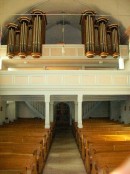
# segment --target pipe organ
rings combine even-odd
[[[18,27],[17,25],[13,23],[10,23],[7,25],[8,29],[8,39],[7,50],[7,54],[9,58],[13,58],[13,57],[15,54],[15,43],[16,35],[16,31]]]
[[[116,24],[112,24],[110,25],[109,26],[109,27],[111,31],[111,36],[112,50],[112,54],[114,58],[117,58],[119,55],[119,40],[118,25]]]
[[[119,55],[119,41],[118,26],[119,25],[115,24],[108,25],[108,19],[104,17],[99,17],[101,18],[96,19],[96,13],[92,11],[84,11],[86,12],[82,13],[81,20],[80,20],[82,36],[82,42],[85,46],[85,53],[88,58],[91,58],[95,56],[93,55],[99,55],[103,58],[105,58],[109,55],[111,55],[114,57],[112,58],[117,58]]]
[[[46,24],[44,16],[44,13],[43,12],[39,10],[36,10],[32,12],[33,24],[33,29],[32,44],[32,57],[37,58],[39,58],[41,55],[42,49],[42,45],[44,41],[45,44],[45,38],[43,33],[45,29],[45,24]]]
[[[19,25],[13,24],[15,23],[10,23],[7,25],[8,29],[8,39],[7,50],[7,54],[9,58],[13,58],[13,57],[18,55],[19,57],[24,58],[28,55],[30,55],[35,58],[39,58],[41,56],[42,52],[42,44],[46,43],[45,42],[45,28],[47,23],[46,20],[46,14],[39,10],[34,10],[32,13],[32,17],[31,19],[27,17],[21,17],[18,19],[19,23]]]
[[[108,54],[107,38],[107,32],[106,25],[108,21],[109,20],[103,17],[100,18],[98,18],[97,21],[99,27],[98,28],[99,32],[99,36],[100,50],[100,55],[102,58],[106,58]]]
[[[22,58],[24,58],[29,55],[30,55],[34,58],[39,58],[42,54],[42,44],[45,44],[45,37],[46,23],[47,25],[46,19],[46,15],[40,10],[35,10],[30,14],[31,18],[26,17],[24,16],[19,18],[18,21],[18,25],[13,23],[9,23],[7,26],[8,30],[7,54],[9,58],[13,58],[14,56],[18,56]],[[119,36],[118,25],[116,24],[109,24],[108,26],[108,19],[104,17],[100,17],[96,19],[96,13],[93,11],[89,10],[82,13],[80,21],[81,26],[82,38],[82,42],[85,46],[85,54],[88,58],[92,58],[96,55],[100,55],[102,58],[106,58],[109,55],[113,56],[113,58],[117,58],[119,55]]]
[[[86,11],[83,13],[83,17],[81,21],[82,25],[83,25],[82,30],[83,30],[82,34],[83,42],[85,45],[86,56],[90,58],[92,58],[94,55],[94,18],[95,12],[91,11]]]
[[[22,58],[25,58],[27,54],[27,50],[28,42],[27,44],[28,40],[28,29],[29,27],[28,26],[30,22],[30,19],[26,17],[22,17],[19,19],[20,25],[20,46],[18,55]]]

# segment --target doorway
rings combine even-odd
[[[55,115],[56,125],[59,127],[70,126],[70,108],[68,104],[63,102],[61,102],[55,105]]]

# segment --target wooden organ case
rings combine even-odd
[[[34,58],[39,58],[42,54],[42,44],[45,44],[45,34],[46,26],[47,22],[45,13],[44,13],[40,10],[35,10],[31,13],[33,17],[29,18],[25,16],[21,17],[18,19],[19,23],[19,25],[13,24],[15,23],[10,23],[7,25],[8,31],[8,37],[7,50],[7,54],[9,58],[13,58],[13,57],[18,55],[19,57],[24,58],[29,55],[30,55]]]
[[[116,24],[112,24],[108,25],[108,19],[104,17],[98,17],[100,18],[96,19],[96,13],[93,11],[84,11],[86,12],[82,13],[80,21],[81,26],[82,38],[82,42],[85,46],[85,53],[88,58],[92,58],[96,55],[100,55],[102,58],[106,58],[109,55],[114,57],[112,58],[117,58],[119,55],[119,34],[118,25]]]

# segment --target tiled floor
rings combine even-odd
[[[79,153],[78,149],[71,131],[71,129],[60,129],[56,131],[56,135],[53,141],[53,143],[48,157],[47,162],[44,169],[43,174],[86,174],[85,168]]]

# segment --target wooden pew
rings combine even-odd
[[[15,173],[20,171],[20,173],[25,174],[38,174],[37,170],[36,163],[35,159],[33,155],[20,155],[12,154],[14,155],[10,154],[0,154],[0,173],[4,172],[8,172],[8,173],[10,172]]]
[[[35,158],[37,163],[37,167],[38,173],[41,173],[43,169],[45,161],[44,162],[41,146],[38,144],[26,144],[10,143],[5,143],[1,144],[0,142],[0,152],[1,156],[3,154],[26,154],[26,155],[30,154],[34,155],[34,159]]]
[[[101,173],[104,174],[106,173],[106,167],[115,167],[115,168],[121,165],[123,161],[124,162],[128,157],[129,159],[130,153],[130,151],[125,152],[121,151],[123,152],[105,152],[96,154],[93,156],[92,165],[92,169],[91,174]]]
[[[7,154],[10,160],[10,155],[14,156],[13,157],[12,159],[14,162],[16,158],[18,160],[16,165],[16,169],[14,166],[11,168],[8,166],[4,168],[4,162],[3,164],[3,168],[0,169],[0,173],[17,173],[21,174],[21,172],[29,174],[38,174],[42,173],[42,170],[44,166],[47,155],[49,151],[53,136],[55,127],[55,123],[52,123],[50,129],[45,129],[44,127],[44,123],[42,120],[34,119],[19,119],[14,122],[0,126],[0,156],[4,156],[4,158],[7,158]],[[27,162],[29,162],[29,156],[31,162],[32,155],[35,159],[35,166],[36,166],[33,170],[30,168],[26,172],[26,167],[19,168],[19,166],[20,162],[24,162],[17,156],[21,156],[22,159],[26,156],[28,156]]]

